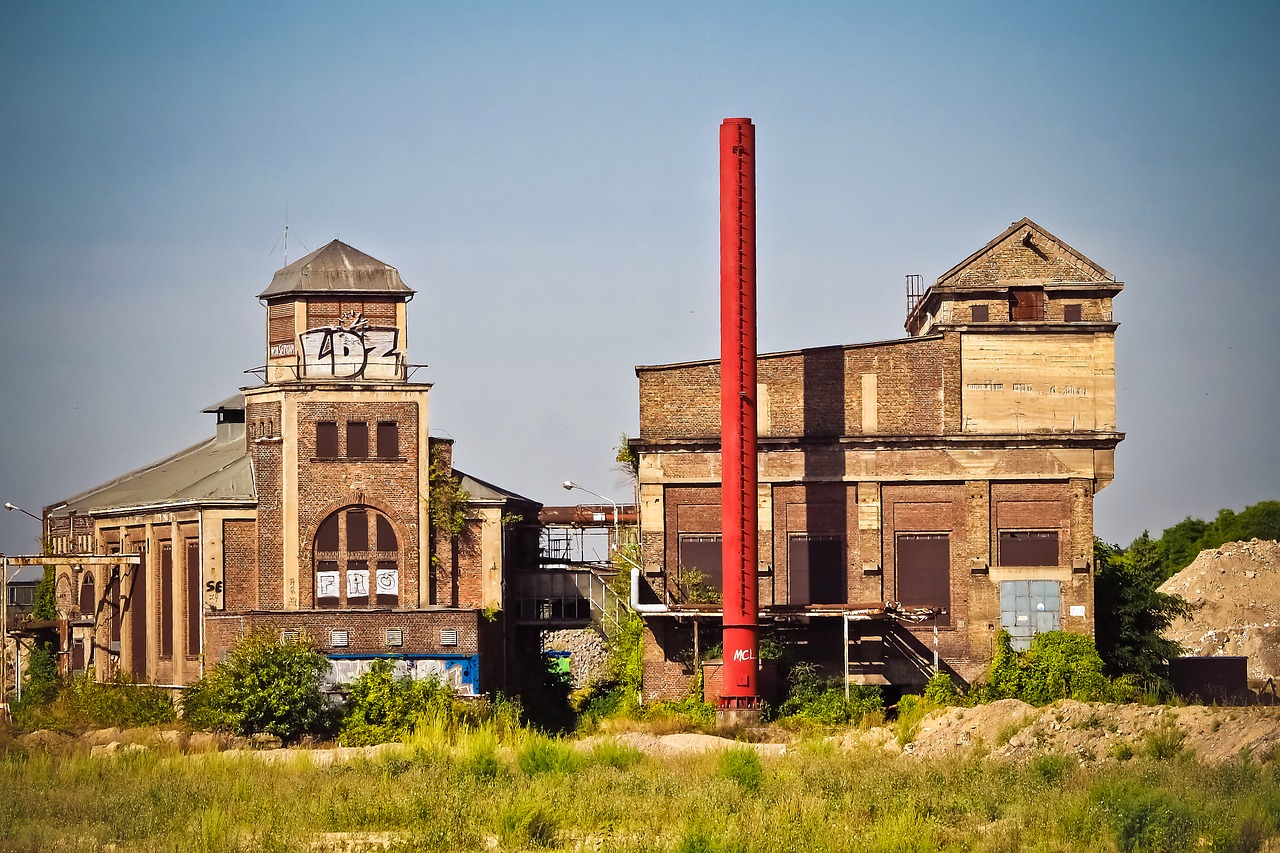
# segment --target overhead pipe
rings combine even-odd
[[[724,668],[719,707],[724,710],[753,709],[760,707],[758,655],[758,595],[757,572],[758,546],[756,376],[755,133],[750,118],[726,118],[720,128],[721,359],[722,567]]]

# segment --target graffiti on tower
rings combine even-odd
[[[306,378],[359,379],[398,379],[401,355],[398,349],[398,328],[371,326],[361,313],[352,313],[343,317],[338,325],[310,329],[300,335],[302,375]]]

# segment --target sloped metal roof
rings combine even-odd
[[[259,295],[260,300],[289,295],[347,293],[369,293],[413,295],[414,291],[407,286],[395,268],[337,240],[333,241],[277,271],[267,289]]]
[[[461,487],[467,492],[473,502],[504,502],[512,500],[541,507],[540,503],[472,476],[454,467],[453,474],[459,479]]]
[[[201,410],[204,413],[216,414],[223,411],[245,411],[245,406],[244,395],[241,393],[237,393],[221,401],[213,404]]]
[[[183,450],[165,459],[123,475],[49,507],[48,512],[55,515],[71,511],[90,514],[132,509],[208,503],[251,503],[256,501],[251,462],[241,430],[232,430]]]

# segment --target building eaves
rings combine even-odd
[[[242,437],[230,438],[215,437],[183,450],[160,461],[128,473],[46,508],[49,514],[109,512],[118,508],[160,507],[172,505],[198,505],[204,503],[252,503],[256,500],[251,461]]]
[[[215,414],[224,411],[245,411],[245,405],[244,394],[238,393],[219,402],[202,409],[202,413]]]
[[[459,479],[461,487],[466,491],[472,501],[481,502],[500,502],[504,503],[509,500],[526,503],[540,508],[542,505],[538,502],[470,475],[454,467],[453,473]]]
[[[839,350],[843,351],[877,347],[917,344],[921,342],[939,339],[943,336],[940,333],[872,342],[833,345],[757,354],[757,362],[775,358],[788,357],[829,350]],[[714,358],[673,363],[650,365],[636,365],[635,370],[637,375],[643,372],[716,365],[720,363],[720,359]]]
[[[267,289],[258,295],[261,300],[293,295],[348,293],[379,294],[412,296],[414,291],[406,285],[396,268],[337,240],[333,241],[277,271]]]

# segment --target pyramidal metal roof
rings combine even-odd
[[[326,245],[291,263],[276,272],[269,287],[259,295],[260,300],[290,295],[346,293],[411,295],[415,292],[405,284],[397,269],[335,239]]]

